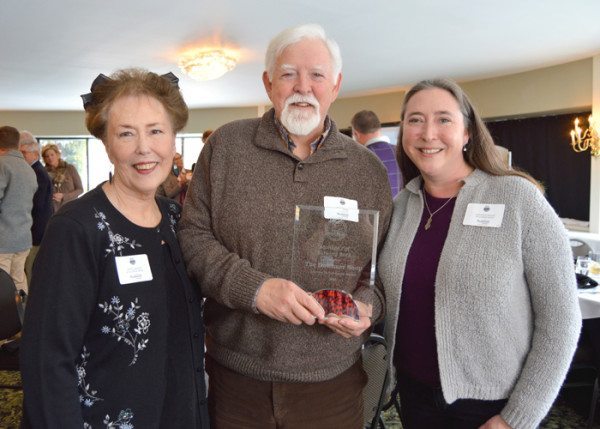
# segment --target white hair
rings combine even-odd
[[[38,152],[40,151],[40,147],[39,143],[35,137],[28,131],[21,131],[20,134],[19,142],[19,146],[29,146],[34,148],[26,151],[30,152],[34,152],[36,151]]]
[[[332,62],[332,68],[334,83],[337,83],[338,78],[342,68],[342,60],[339,45],[332,39],[328,38],[323,28],[317,24],[305,24],[284,30],[271,40],[267,49],[265,57],[265,66],[270,82],[272,79],[276,61],[286,47],[306,39],[318,39],[324,42],[330,54]]]

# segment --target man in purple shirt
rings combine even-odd
[[[402,187],[402,178],[395,154],[396,150],[395,146],[391,144],[389,138],[381,134],[381,124],[376,114],[373,111],[363,110],[354,115],[351,121],[352,131],[354,140],[363,145],[364,145],[378,156],[386,168],[389,180],[393,199]]]

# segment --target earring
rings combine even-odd
[[[113,176],[112,172],[109,171],[109,184],[112,184],[113,182]]]
[[[467,147],[466,143],[463,147],[463,152],[466,152],[467,151]]]

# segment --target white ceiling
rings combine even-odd
[[[181,78],[180,86],[190,107],[224,107],[262,104],[268,102],[261,82],[264,53],[270,38],[286,27],[309,22],[320,23],[340,45],[344,63],[341,96],[356,95],[403,87],[427,77],[443,76],[464,80],[502,75],[581,59],[600,53],[600,0],[367,0],[170,0],[0,0],[0,110],[81,110],[80,94],[87,92],[97,73],[109,74],[119,68],[137,66],[161,73],[172,71]],[[196,82],[182,75],[176,65],[177,53],[184,48],[203,42],[241,49],[241,61],[233,71],[214,81]]]

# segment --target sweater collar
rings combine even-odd
[[[461,181],[464,183],[463,188],[469,188],[477,186],[480,183],[489,175],[483,171],[478,169],[474,169],[472,173]],[[420,194],[423,183],[422,176],[417,176],[408,183],[406,187],[409,191],[415,194]]]
[[[324,123],[324,130],[322,134],[314,141],[310,143],[311,151],[311,155],[318,149],[326,137],[329,133],[331,128],[331,121],[328,115],[327,117],[326,115]],[[291,153],[296,146],[287,130],[279,120],[275,116],[274,120],[276,127],[283,139],[283,140],[287,142],[288,149]]]
[[[11,149],[9,150],[2,155],[5,156],[10,156],[19,158],[24,159],[24,158],[22,154],[19,150],[13,149]]]
[[[272,108],[264,114],[261,119],[254,139],[254,144],[259,147],[280,152],[292,157],[294,155],[287,149],[287,144],[278,130],[275,121],[275,110]],[[338,130],[334,121],[330,119],[330,127],[328,132],[321,143],[319,149],[302,162],[307,163],[315,163],[337,158],[347,158],[345,137]]]
[[[368,141],[363,145],[368,146],[372,144],[380,142],[384,142],[390,144],[390,139],[388,136],[384,135],[379,135],[381,136],[374,137],[368,140]]]

